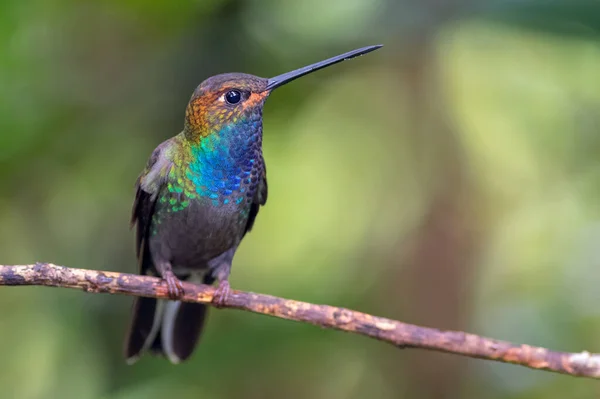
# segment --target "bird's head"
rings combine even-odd
[[[267,88],[268,80],[256,76],[240,73],[228,73],[214,76],[207,79],[198,86],[188,104],[186,111],[185,129],[189,137],[206,136],[210,134],[220,132],[223,128],[240,123],[252,117],[260,117],[264,103],[270,92]]]

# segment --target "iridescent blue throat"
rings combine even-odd
[[[192,182],[197,194],[201,197],[208,198],[215,206],[231,204],[241,204],[247,196],[249,191],[254,191],[256,183],[251,177],[253,168],[260,158],[261,154],[261,146],[262,124],[261,118],[252,118],[242,117],[234,124],[224,126],[220,131],[201,138],[200,143],[191,145],[191,160],[185,176]]]

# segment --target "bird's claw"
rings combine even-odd
[[[227,280],[222,280],[219,284],[213,296],[212,302],[214,306],[218,308],[222,308],[226,303],[231,291],[230,285]]]
[[[175,300],[179,299],[184,295],[184,291],[181,280],[180,280],[173,274],[169,274],[163,278],[166,281],[168,290],[168,295],[171,300]]]

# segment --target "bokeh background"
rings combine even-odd
[[[182,130],[184,108],[195,86],[212,74],[235,71],[271,76],[368,44],[385,43],[382,50],[313,74],[273,93],[265,108],[264,149],[269,171],[269,200],[235,259],[231,283],[236,288],[344,307],[443,329],[461,329],[497,338],[569,351],[600,351],[600,90],[600,3],[569,0],[544,1],[370,0],[247,1],[225,0],[174,2],[128,0],[100,2],[4,0],[0,7],[0,264],[22,264],[42,260],[75,267],[135,272],[133,238],[128,224],[134,181],[155,145]],[[600,395],[597,382],[417,350],[401,350],[364,338],[237,311],[213,311],[202,344],[191,361],[176,367],[161,359],[146,357],[134,366],[126,366],[120,354],[132,299],[46,288],[0,288],[0,395],[4,398],[104,398],[108,399],[177,398],[591,398]]]

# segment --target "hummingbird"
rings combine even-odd
[[[195,89],[186,108],[183,131],[160,144],[152,153],[144,169],[136,181],[136,193],[132,211],[131,224],[136,230],[136,253],[140,274],[161,277],[168,287],[169,300],[138,297],[134,299],[131,321],[125,344],[125,358],[131,365],[146,351],[165,356],[170,362],[176,364],[188,359],[193,352],[201,334],[207,313],[207,305],[178,301],[184,293],[181,280],[206,284],[218,283],[212,304],[221,307],[230,293],[229,276],[234,255],[244,236],[252,229],[260,208],[266,203],[268,191],[265,162],[262,153],[263,107],[267,98],[273,90],[300,77],[329,66],[376,50],[383,45],[374,45],[354,50],[268,79],[241,73],[225,73],[208,78]]]

